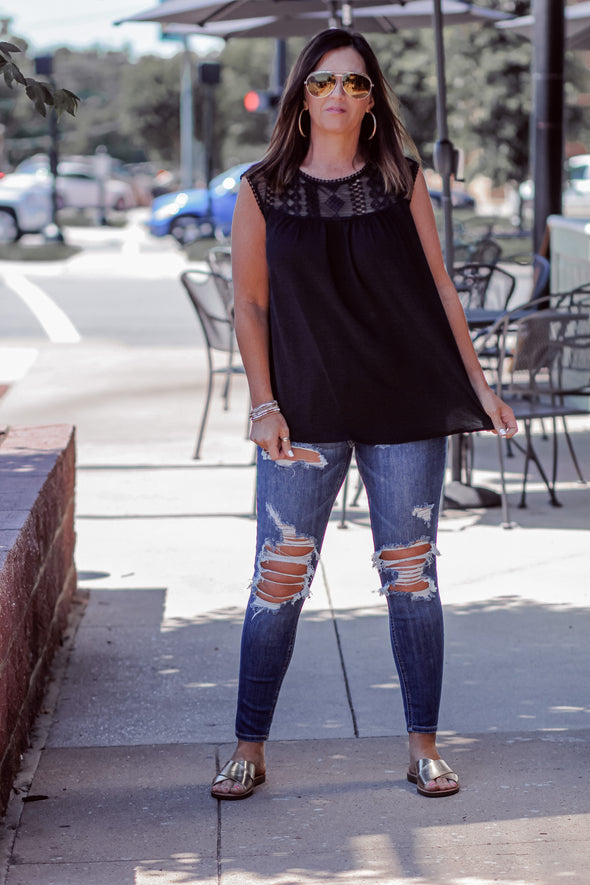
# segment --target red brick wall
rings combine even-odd
[[[28,733],[43,696],[45,683],[54,653],[66,625],[69,608],[76,586],[74,556],[75,432],[69,424],[41,427],[9,427],[0,438],[0,813],[4,810],[22,753],[27,747]]]

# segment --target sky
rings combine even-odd
[[[149,23],[131,23],[118,26],[113,25],[114,21],[148,9],[156,5],[157,0],[0,0],[0,17],[12,17],[11,34],[25,38],[30,43],[30,54],[40,54],[60,46],[81,49],[99,44],[105,47],[116,49],[129,45],[134,57],[149,53],[167,56],[175,54],[180,46],[179,42],[160,39],[160,26]],[[196,51],[206,51],[209,47],[218,45],[218,41],[213,41],[209,38],[190,37],[190,46]]]

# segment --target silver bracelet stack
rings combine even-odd
[[[279,412],[280,409],[276,400],[272,400],[251,409],[249,414],[251,422],[255,422],[275,412]]]

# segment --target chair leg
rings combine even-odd
[[[228,357],[228,362],[225,374],[225,381],[222,396],[224,403],[224,411],[228,411],[229,407],[229,400],[231,383],[233,372],[233,351],[230,351]]]
[[[342,507],[340,523],[337,528],[344,529],[348,528],[346,521],[346,515],[347,499],[349,482],[350,470],[350,466],[345,478],[345,479],[342,491]]]
[[[209,348],[207,348],[208,368],[208,381],[206,398],[201,420],[195,451],[193,457],[196,460],[200,459],[201,453],[201,449],[211,399],[213,384],[213,368],[211,354]]]
[[[555,478],[552,485],[548,478],[532,443],[531,424],[530,420],[525,421],[526,448],[524,448],[514,441],[515,445],[525,454],[525,462],[523,484],[521,500],[518,507],[526,508],[526,484],[528,476],[528,466],[531,461],[535,464],[544,483],[550,495],[550,502],[552,506],[558,507],[562,506],[555,494]],[[557,443],[556,434],[554,434],[554,465],[553,469],[556,475],[557,453]]]
[[[511,522],[510,517],[508,498],[506,488],[504,459],[503,440],[499,435],[497,439],[499,458],[501,489],[502,521],[501,525],[505,529],[511,529],[515,527],[515,523]]]
[[[350,506],[358,506],[359,499],[362,492],[364,486],[362,478],[359,472],[355,493]]]
[[[580,482],[586,485],[586,481],[583,475],[570,437],[565,416],[562,419],[565,437],[572,460],[573,463]]]
[[[526,508],[526,486],[528,478],[528,472],[530,461],[535,459],[531,456],[532,448],[532,444],[530,422],[525,420],[525,435],[526,439],[525,458],[523,468],[523,479],[520,502],[519,502],[518,507],[522,509]]]

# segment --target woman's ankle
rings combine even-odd
[[[409,746],[410,760],[414,762],[421,758],[437,759],[440,758],[436,745],[436,733],[427,733],[409,732]]]
[[[254,742],[238,740],[237,746],[233,758],[236,760],[241,760],[253,762],[258,770],[264,769],[265,759],[265,742]]]

